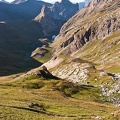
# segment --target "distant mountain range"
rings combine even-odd
[[[63,24],[64,23],[76,13],[79,9],[78,4],[74,4],[72,3],[68,0],[62,0],[61,2],[57,2],[51,6],[50,7],[48,6],[43,6],[43,7],[40,13],[35,19],[35,21],[36,21],[40,22],[44,31],[45,35],[53,35],[53,33],[56,34],[60,31],[59,30]]]
[[[29,0],[23,3],[17,4],[10,4],[2,3],[1,1],[0,6],[0,21],[9,21],[24,20],[30,20],[35,18],[40,12],[43,5],[51,6],[52,4],[41,1],[31,0]]]
[[[56,35],[58,34],[61,27],[64,23],[76,13],[79,9],[78,4],[74,4],[72,3],[68,0],[63,0],[60,2],[55,2],[55,4],[47,3],[42,1],[32,0],[16,0],[11,3],[7,3],[6,1],[2,0],[0,3],[0,53],[3,55],[0,55],[0,62],[2,63],[0,66],[1,75],[4,75],[8,73],[13,71],[13,72],[21,70],[30,68],[35,65],[35,66],[39,64],[37,63],[30,58],[31,52],[37,48],[35,47],[42,46],[42,42],[37,39],[42,38],[46,37],[51,38],[51,36]],[[31,60],[33,64],[27,64],[29,63],[25,61],[27,60]],[[26,66],[25,68],[22,66]]]
[[[13,73],[18,71],[25,70],[32,67],[36,67],[36,65],[40,65],[40,63],[36,62],[31,58],[30,58],[32,51],[36,49],[36,47],[41,46],[42,46],[42,42],[38,39],[42,38],[47,37],[51,39],[52,36],[58,34],[60,29],[63,24],[79,10],[78,5],[79,4],[72,4],[70,1],[66,0],[62,0],[61,2],[57,2],[54,4],[47,3],[42,1],[32,0],[28,0],[26,1],[15,1],[11,3],[6,3],[0,2],[0,55],[0,62],[2,63],[0,66],[0,75],[4,75],[10,73],[8,72]]]

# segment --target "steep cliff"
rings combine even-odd
[[[57,34],[58,33],[61,26],[62,26],[63,22],[62,20],[54,19],[52,15],[52,13],[47,6],[43,6],[43,7],[40,14],[34,19],[34,20],[39,22],[42,26],[43,30],[45,36],[52,36],[53,34]]]
[[[57,2],[52,6],[51,7],[43,6],[43,7],[40,13],[34,20],[40,22],[40,23],[42,26],[44,30],[45,35],[47,36],[49,33],[49,36],[55,34],[57,35],[58,34],[60,29],[63,24],[64,23],[71,17],[79,10],[78,5],[79,4],[73,4],[68,0],[62,0],[61,2]]]
[[[58,36],[57,37],[53,45],[55,45],[56,51],[56,53],[59,53],[63,51],[67,55],[69,55],[74,52],[78,50],[82,47],[89,41],[91,41],[105,38],[107,37],[116,31],[120,29],[120,16],[119,9],[120,11],[119,4],[120,4],[118,0],[113,1],[109,0],[106,1],[106,0],[101,1],[97,0],[93,0],[88,7],[85,8],[81,10],[67,22],[63,25]]]

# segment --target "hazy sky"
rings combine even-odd
[[[62,1],[60,0],[41,0],[43,1],[51,3],[53,3],[57,1]],[[69,0],[74,3],[85,1],[83,0]],[[5,0],[9,2],[10,2],[15,0]]]

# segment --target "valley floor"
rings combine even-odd
[[[92,120],[96,119],[111,120],[118,120],[120,116],[119,117],[120,113],[119,107],[114,106],[109,103],[100,102],[90,97],[92,96],[86,97],[84,94],[80,93],[82,97],[74,97],[77,95],[69,96],[67,95],[55,86],[59,86],[63,80],[48,80],[37,78],[39,79],[20,80],[16,80],[12,79],[17,75],[12,75],[14,76],[4,77],[0,77],[0,119],[3,120]],[[36,103],[40,105],[44,109],[35,108],[28,105],[32,103]],[[40,85],[38,88],[38,84]]]

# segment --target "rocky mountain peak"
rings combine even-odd
[[[49,7],[45,6],[43,6],[41,11],[40,13],[34,20],[39,22],[41,23],[43,28],[46,30],[46,28],[48,28],[46,34],[45,32],[46,36],[49,32],[54,34],[56,33],[55,31],[57,31],[57,35],[58,33],[58,32],[63,24],[64,23],[76,13],[79,9],[78,4],[73,4],[68,0],[62,0],[61,2],[57,2],[53,5]],[[55,33],[53,33],[54,30]]]
[[[64,19],[62,20],[66,21],[74,15],[79,9],[79,5],[78,4],[74,4],[72,3],[68,0],[62,0],[61,2],[57,2],[52,6],[50,8],[52,12],[55,19]]]
[[[66,4],[71,3],[69,0],[62,0],[61,3]]]
[[[41,10],[41,11],[40,15],[44,15],[42,16],[46,15],[50,15],[50,9],[45,5],[44,5]]]
[[[65,50],[64,53],[66,53],[68,55],[80,49],[81,48],[90,41],[95,40],[102,39],[107,37],[114,32],[120,29],[120,25],[119,24],[120,20],[119,13],[119,0],[93,0],[89,5],[80,11],[74,16],[66,23],[63,25],[60,31],[60,34],[57,36],[55,41],[58,42],[58,41],[62,44],[59,44],[57,49],[56,50],[56,54],[57,54],[61,51],[62,53],[64,49]],[[59,39],[65,41],[60,42]]]
[[[35,20],[40,22],[43,18],[48,17],[46,18],[51,17],[51,12],[49,8],[47,7],[49,6],[44,5],[41,10],[40,14],[35,18]]]

